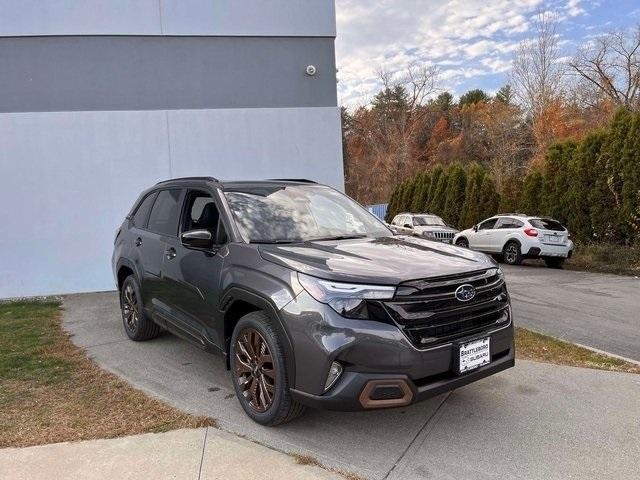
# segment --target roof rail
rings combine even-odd
[[[216,182],[220,182],[217,178],[209,176],[193,176],[191,177],[180,177],[166,180],[158,182],[156,185],[167,183],[175,181],[181,181],[198,180]]]
[[[274,179],[270,179],[268,180],[275,181],[286,181],[293,182],[308,183],[314,184],[318,183],[312,180],[297,178],[276,178]]]
[[[510,213],[500,213],[496,215],[500,216],[504,216],[508,215],[513,216],[529,216],[525,213],[512,212]]]

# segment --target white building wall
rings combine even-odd
[[[333,95],[321,94],[304,105],[305,95],[279,97],[278,106],[250,105],[256,108],[210,108],[149,107],[142,110],[122,109],[103,111],[85,97],[79,110],[73,102],[74,85],[59,90],[76,111],[45,111],[48,98],[41,98],[41,109],[6,103],[0,117],[0,298],[114,289],[110,262],[114,233],[140,192],[161,180],[179,176],[208,175],[224,179],[309,178],[343,189],[340,114]],[[15,39],[1,37],[41,35],[80,35],[114,34],[123,35],[241,35],[333,37],[335,30],[333,1],[317,0],[219,0],[215,2],[174,0],[48,0],[0,0],[0,61],[3,69],[18,65],[10,77],[14,83],[30,77],[32,66],[27,62],[6,60],[16,58]],[[292,75],[285,73],[277,82],[309,82],[302,69],[324,50],[322,39],[296,56]],[[335,72],[328,68],[312,81],[335,83]],[[263,81],[264,96],[269,98],[270,81]],[[14,89],[26,98],[33,98],[28,90]],[[215,77],[202,77],[215,90]],[[280,15],[266,8],[267,4],[287,13]],[[148,86],[129,82],[130,88],[143,89]],[[109,100],[115,104],[123,97],[116,96]],[[221,103],[215,96],[206,101]],[[251,58],[239,58],[250,65]]]

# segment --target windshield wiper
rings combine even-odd
[[[298,240],[276,239],[259,239],[257,240],[250,240],[249,243],[252,244],[286,244],[299,243],[303,240]]]
[[[306,242],[323,241],[340,240],[353,239],[364,238],[368,236],[365,234],[353,234],[351,235],[341,235],[326,237],[312,238],[305,241]]]

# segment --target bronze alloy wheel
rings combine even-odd
[[[123,291],[122,310],[123,318],[126,326],[131,332],[135,332],[139,320],[138,303],[136,293],[131,284],[128,282]]]
[[[258,412],[266,412],[273,402],[275,391],[276,367],[269,347],[265,339],[255,328],[245,328],[238,335],[234,348],[235,352],[234,367],[235,378],[245,399],[252,408]]]

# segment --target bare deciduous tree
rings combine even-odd
[[[603,96],[617,105],[633,110],[640,110],[640,24],[631,30],[611,32],[596,38],[578,52],[570,64],[575,73],[582,79],[599,95]]]
[[[559,97],[566,68],[564,64],[560,62],[559,38],[557,33],[558,21],[556,14],[546,11],[540,11],[537,16],[535,25],[537,38],[521,42],[514,58],[512,67],[511,82],[514,87],[516,95],[526,112],[533,117],[540,115]]]

